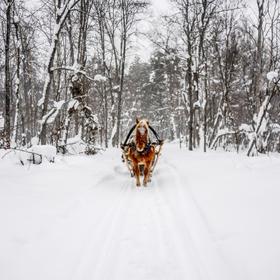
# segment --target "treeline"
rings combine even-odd
[[[28,146],[33,143],[54,144],[60,152],[67,152],[67,145],[75,140],[85,143],[87,153],[93,153],[98,145],[106,147],[119,145],[137,116],[148,118],[155,128],[164,139],[175,140],[190,150],[201,147],[204,151],[219,147],[226,149],[246,150],[248,155],[280,150],[279,97],[278,73],[280,48],[279,43],[280,12],[279,1],[256,0],[255,17],[246,5],[246,1],[198,0],[171,0],[174,12],[171,16],[164,16],[149,34],[144,34],[153,44],[153,51],[149,62],[144,62],[136,57],[132,63],[128,62],[139,24],[149,10],[150,3],[142,0],[45,0],[35,9],[26,6],[25,2],[6,0],[0,4],[2,30],[0,46],[1,59],[0,64],[0,110],[4,124],[0,138],[0,146],[7,148],[11,146]]]
[[[279,78],[278,74],[279,64],[279,26],[279,1],[256,1],[256,10],[251,10],[245,5],[247,1],[223,1],[207,0],[201,1],[177,0],[172,2],[177,10],[176,14],[163,20],[159,30],[155,30],[150,37],[156,47],[149,64],[140,64],[136,61],[130,70],[128,80],[132,80],[136,76],[140,77],[138,85],[138,92],[149,97],[140,97],[137,109],[146,108],[145,114],[156,122],[164,138],[172,139],[178,139],[187,145],[189,150],[200,147],[205,151],[209,148],[221,147],[227,150],[245,150],[250,155],[272,151],[280,151],[279,100]],[[129,90],[129,96],[136,92],[135,87],[137,79]],[[253,11],[256,16],[252,18]],[[133,97],[132,102],[137,100]]]
[[[149,4],[142,0],[108,0],[104,1],[94,0],[43,0],[38,7],[28,7],[24,1],[8,0],[1,3],[1,9],[2,27],[5,33],[1,41],[1,52],[5,58],[1,63],[1,106],[5,123],[2,135],[2,146],[8,149],[12,145],[29,145],[32,141],[42,144],[50,143],[56,145],[60,151],[65,152],[68,139],[75,136],[86,144],[88,153],[94,150],[99,141],[107,147],[110,143],[115,146],[120,143],[120,128],[121,124],[124,82],[127,54],[136,29],[136,24]],[[47,45],[41,46],[47,41]]]

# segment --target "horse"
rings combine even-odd
[[[146,187],[151,178],[151,169],[156,156],[155,146],[150,143],[149,136],[149,122],[143,118],[142,120],[136,119],[136,126],[134,132],[134,140],[132,144],[128,148],[126,154],[128,159],[131,163],[132,169],[136,179],[136,186],[140,187],[140,166],[143,166],[144,179],[143,180],[143,185]]]

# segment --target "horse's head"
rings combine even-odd
[[[136,129],[135,140],[137,151],[142,152],[145,148],[148,142],[148,135],[149,123],[148,121],[144,119],[140,120],[136,119]]]

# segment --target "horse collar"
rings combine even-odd
[[[141,151],[138,150],[136,146],[136,149],[137,153],[142,154],[144,154],[149,151],[151,147],[150,143],[147,143],[144,149]]]

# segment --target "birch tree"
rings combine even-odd
[[[114,64],[115,72],[115,86],[113,89],[113,96],[115,91],[117,105],[115,104],[115,100],[113,100],[113,106],[112,111],[116,111],[116,116],[114,112],[112,118],[113,122],[113,126],[111,140],[112,145],[118,145],[120,138],[120,131],[122,112],[123,94],[125,74],[126,61],[127,53],[127,49],[129,45],[131,36],[133,35],[136,21],[139,20],[138,15],[144,11],[148,4],[148,1],[138,0],[121,0],[115,1],[111,1],[111,12],[109,12],[109,23],[107,19],[105,27],[110,40],[115,66]],[[119,36],[119,45],[117,46],[116,36]]]
[[[19,123],[20,113],[20,102],[21,100],[20,95],[20,91],[19,87],[20,83],[20,71],[21,57],[19,33],[19,19],[17,15],[15,13],[15,7],[13,10],[13,24],[15,28],[15,40],[16,60],[16,73],[15,90],[15,94],[16,98],[14,122],[12,140],[12,144],[16,146],[17,136]]]
[[[66,20],[74,6],[80,1],[78,0],[66,0],[63,4],[61,0],[58,0],[55,8],[56,12],[56,16],[54,28],[52,36],[50,49],[46,64],[47,66],[46,76],[45,80],[41,99],[39,101],[38,105],[42,107],[41,118],[40,123],[41,125],[39,133],[39,139],[41,144],[46,144],[47,138],[46,140],[47,132],[47,120],[51,116],[47,114],[50,96],[50,87],[53,77],[53,73],[52,69],[54,62],[55,55],[57,48],[60,33],[63,26]]]
[[[10,148],[11,126],[11,118],[10,114],[11,106],[11,86],[10,59],[10,47],[11,49],[10,42],[11,35],[12,13],[12,9],[13,1],[11,0],[7,0],[6,2],[5,0],[6,8],[6,19],[5,40],[5,107],[4,120],[5,118],[4,127],[4,148],[8,149]]]

